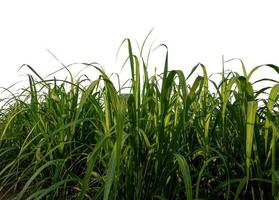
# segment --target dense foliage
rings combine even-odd
[[[221,81],[217,83],[209,79],[205,66],[198,63],[187,76],[180,70],[168,71],[168,53],[164,56],[165,62],[163,74],[148,76],[147,61],[142,55],[134,55],[130,40],[126,39],[128,50],[127,66],[130,65],[131,75],[129,92],[111,81],[109,77],[96,65],[83,63],[100,74],[99,78],[92,81],[84,75],[75,80],[66,65],[64,69],[69,75],[69,80],[43,79],[31,66],[27,66],[34,75],[28,75],[29,86],[20,90],[21,92],[1,100],[2,106],[0,113],[0,198],[5,199],[110,199],[189,199],[278,199],[279,185],[279,126],[278,102],[279,85],[277,80],[273,86],[266,86],[256,91],[250,80],[254,72],[263,68],[272,68],[275,73],[279,73],[279,67],[270,64],[255,67],[248,73],[243,65],[241,74],[231,71],[221,73]],[[191,84],[189,80],[197,69],[201,69],[203,74],[194,78]],[[216,88],[212,91],[208,89],[211,84]]]

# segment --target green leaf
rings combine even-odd
[[[189,167],[186,160],[182,155],[178,154],[174,154],[175,157],[179,165],[180,171],[181,171],[185,186],[185,191],[187,199],[187,200],[191,200],[193,199],[192,190],[192,184],[190,172]]]

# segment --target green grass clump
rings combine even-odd
[[[68,80],[44,79],[31,67],[27,66],[34,75],[28,75],[29,85],[10,97],[3,99],[0,114],[0,198],[5,199],[135,199],[254,199],[279,199],[279,127],[278,100],[279,86],[278,81],[274,80],[275,85],[256,90],[254,84],[267,79],[261,79],[253,83],[250,80],[256,70],[267,67],[272,68],[275,73],[279,73],[279,67],[270,64],[258,66],[247,72],[244,66],[241,74],[233,71],[227,72],[223,69],[220,83],[209,79],[205,65],[198,63],[187,76],[180,70],[168,70],[168,52],[166,51],[163,74],[148,75],[147,59],[143,58],[142,50],[139,56],[134,54],[130,40],[126,39],[128,46],[128,57],[126,62],[130,65],[131,74],[129,86],[118,87],[97,65],[82,63],[87,67],[96,70],[100,76],[94,81],[83,75],[74,79],[67,66],[63,67],[69,74]],[[192,84],[189,80],[198,69],[202,69],[202,76],[195,76]],[[209,85],[213,85],[215,90],[209,91]]]

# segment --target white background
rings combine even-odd
[[[0,85],[5,87],[25,78],[20,75],[30,72],[26,69],[18,70],[22,64],[29,64],[42,75],[50,73],[62,66],[45,50],[48,49],[52,52],[65,64],[76,62],[99,62],[108,74],[115,72],[120,73],[122,80],[128,78],[129,68],[121,69],[127,50],[125,44],[121,50],[120,56],[116,63],[115,58],[119,46],[123,39],[128,37],[135,41],[142,42],[149,31],[154,28],[149,40],[147,47],[154,41],[155,46],[164,42],[169,48],[169,62],[172,69],[181,69],[187,74],[194,65],[200,62],[207,65],[209,73],[221,71],[223,54],[226,59],[237,57],[243,60],[248,69],[259,64],[271,63],[279,65],[279,11],[279,7],[275,1],[259,1],[237,0],[229,1],[203,0],[183,1],[173,0],[169,1],[141,0],[137,1],[129,0],[108,0],[93,1],[49,0],[45,1],[35,0],[20,0],[16,1],[12,0],[6,1],[0,1]],[[154,58],[150,69],[153,73],[153,68],[157,67],[159,72],[163,71],[164,50],[154,51]],[[240,72],[240,66],[238,62],[233,62],[226,67]],[[279,78],[272,71],[264,70],[257,74],[262,75],[268,72],[268,77]]]

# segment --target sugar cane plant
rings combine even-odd
[[[129,200],[156,199],[162,200],[167,199],[279,199],[279,120],[278,105],[279,84],[277,80],[268,79],[274,83],[257,90],[253,86],[258,82],[266,83],[267,77],[251,83],[254,72],[263,68],[271,68],[279,76],[279,67],[269,64],[257,66],[248,73],[242,61],[242,72],[227,71],[224,64],[220,83],[208,78],[206,67],[199,63],[186,73],[179,70],[168,70],[168,49],[164,57],[164,70],[162,74],[149,75],[148,59],[143,56],[144,42],[139,54],[135,54],[130,40],[126,39],[122,42],[129,49],[126,64],[131,72],[129,85],[121,86],[114,83],[101,67],[93,63],[82,63],[100,74],[96,80],[91,80],[85,75],[74,78],[68,66],[62,67],[69,75],[67,80],[43,78],[30,65],[23,65],[31,71],[27,76],[29,84],[16,92],[11,92],[10,96],[1,99],[0,120],[0,199],[125,199]],[[194,81],[189,82],[199,68],[203,73],[194,77]],[[213,90],[209,90],[209,85],[215,86]],[[159,48],[167,47],[161,44]]]

